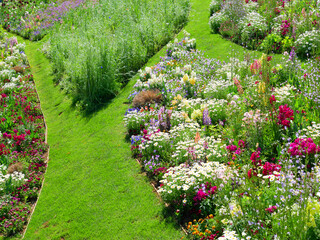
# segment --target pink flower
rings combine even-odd
[[[194,198],[193,197],[194,202],[199,202],[203,200],[201,199],[207,199],[205,198],[209,195],[206,193],[201,189],[199,189],[199,190]]]
[[[299,156],[306,155],[315,154],[320,152],[320,146],[317,146],[311,138],[303,139],[298,138],[292,143],[291,143],[288,151],[291,155],[292,156]]]
[[[269,99],[271,105],[274,103],[272,102],[276,102],[276,99],[274,95],[272,95]]]
[[[290,120],[294,120],[294,113],[292,109],[288,107],[287,103],[286,105],[283,105],[279,106],[279,112],[278,119],[279,119],[277,123],[279,124],[277,125],[282,125],[284,127],[290,127]]]
[[[270,207],[265,209],[265,211],[270,212],[268,213],[273,213],[276,209],[277,211],[277,206],[272,206]]]
[[[250,158],[250,159],[254,165],[257,165],[258,162],[261,166],[261,159],[259,159],[260,157],[260,151],[255,151],[257,152],[253,152]]]
[[[280,172],[281,168],[281,166],[273,163],[267,162],[266,162],[263,167],[263,172],[262,172],[264,176],[270,175],[274,175],[273,174],[274,171],[279,172]]]

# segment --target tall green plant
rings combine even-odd
[[[126,1],[103,0],[86,9],[80,8],[70,12],[63,25],[57,25],[50,37],[51,51],[51,56],[57,80],[67,91],[72,93],[75,100],[81,102],[86,106],[94,106],[116,95],[120,88],[136,73],[150,57],[172,38],[174,34],[183,26],[187,19],[189,4],[189,0],[162,0],[156,1],[146,0],[140,1],[134,0]]]

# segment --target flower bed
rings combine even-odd
[[[282,53],[286,51],[290,51],[293,46],[298,55],[303,58],[313,56],[319,56],[320,38],[320,19],[319,4],[317,1],[279,0],[260,1],[254,0],[213,0],[210,6],[210,13],[211,15],[209,23],[213,33],[219,33],[229,39],[250,49],[256,49],[261,50],[267,53]]]
[[[24,51],[25,45],[17,42],[16,38],[0,39],[0,147],[0,234],[8,236],[14,235],[22,232],[27,222],[34,203],[36,202],[46,167],[46,158],[48,146],[45,142],[45,126],[33,80],[33,76],[29,72],[29,65]]]
[[[319,172],[320,132],[319,89],[318,85],[320,63],[315,61],[300,63],[293,51],[290,55],[284,55],[281,64],[273,65],[272,57],[264,55],[259,59],[246,60],[230,59],[230,63],[222,63],[214,59],[206,59],[200,51],[195,50],[195,41],[186,34],[181,42],[176,41],[168,45],[167,54],[154,66],[140,71],[140,77],[129,97],[133,106],[127,111],[124,119],[131,141],[132,154],[140,161],[142,168],[156,184],[159,193],[179,222],[185,225],[191,239],[285,239],[289,236],[295,239],[319,239],[320,221],[320,195]]]
[[[18,4],[13,0],[4,0],[0,9],[0,23],[3,27],[9,31],[11,31],[31,40],[38,40],[44,37],[47,33],[49,29],[53,27],[57,23],[63,23],[63,19],[67,14],[70,11],[84,5],[85,0],[72,0],[60,2],[52,3],[48,4],[43,1],[36,0],[38,1],[21,0]]]

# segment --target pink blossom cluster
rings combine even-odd
[[[265,176],[269,175],[273,175],[274,172],[280,172],[281,168],[281,166],[280,165],[268,162],[266,162],[263,166],[263,170],[262,174]]]
[[[279,113],[277,119],[278,117],[278,125],[282,125],[284,127],[290,127],[290,120],[294,120],[294,113],[292,109],[286,104],[284,105],[279,106]]]
[[[277,211],[277,206],[272,206],[270,207],[269,207],[265,209],[267,211],[265,212],[273,213],[276,209]]]
[[[291,155],[292,156],[299,156],[306,155],[315,154],[320,152],[320,146],[317,146],[311,138],[304,139],[300,138],[298,138],[292,143],[291,143],[288,151]]]
[[[201,202],[202,200],[207,198],[208,196],[213,195],[216,193],[217,189],[217,187],[216,186],[212,186],[212,184],[208,182],[207,182],[204,189],[200,188],[197,193],[196,195],[193,199],[195,203]],[[207,194],[206,192],[207,190]]]
[[[236,159],[236,155],[241,155],[241,153],[242,153],[244,149],[243,149],[245,146],[245,144],[243,140],[239,140],[238,143],[239,148],[235,145],[228,145],[226,148],[232,156],[232,160],[235,160]]]
[[[282,36],[286,36],[287,33],[289,33],[289,31],[291,24],[288,20],[284,20],[282,21],[281,30],[281,34]]]
[[[250,158],[254,167],[247,172],[249,180],[253,176],[257,176],[258,174],[258,167],[262,167],[262,175],[265,176],[271,175],[275,175],[274,172],[279,172],[281,171],[281,167],[280,165],[268,162],[267,162],[263,165],[261,160],[260,157],[260,151],[258,150],[254,152],[253,152]]]

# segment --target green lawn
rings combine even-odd
[[[53,85],[49,62],[37,49],[41,47],[41,43],[27,43],[27,53],[36,82],[37,88],[48,127],[48,140],[50,147],[50,160],[42,193],[24,239],[153,239],[155,235],[160,239],[178,239],[183,235],[178,227],[172,222],[166,223],[161,216],[162,207],[147,179],[140,173],[139,166],[130,156],[130,145],[125,140],[125,131],[122,121],[123,115],[128,106],[124,103],[132,85],[130,82],[121,94],[100,111],[88,117],[84,117],[75,109],[71,107],[71,102],[58,88]]]
[[[142,239],[179,239],[184,235],[174,221],[166,221],[162,216],[163,205],[157,197],[147,179],[140,171],[139,165],[130,155],[130,144],[125,141],[125,130],[122,119],[128,105],[124,104],[134,83],[134,78],[129,83],[116,98],[111,101],[101,110],[89,116],[84,116],[72,106],[71,100],[54,85],[49,62],[40,51],[42,42],[35,43],[27,41],[26,51],[35,79],[38,92],[48,128],[48,142],[50,146],[50,160],[46,175],[43,189],[39,201],[25,235],[25,239]],[[208,23],[210,0],[191,0],[192,6],[189,22],[185,28],[197,41],[197,48],[205,51],[208,56],[226,60],[231,56],[242,57],[244,52],[241,47],[223,39],[218,35],[211,35]],[[155,64],[164,53],[163,49],[147,63],[148,67]]]

